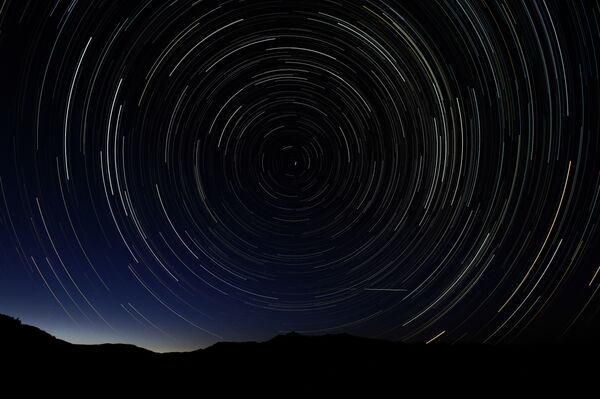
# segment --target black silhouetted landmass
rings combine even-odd
[[[500,346],[473,344],[408,344],[358,337],[344,334],[308,336],[292,333],[277,336],[266,342],[221,343],[193,352],[158,354],[129,344],[77,345],[60,340],[37,328],[23,324],[15,318],[0,315],[0,360],[6,379],[11,374],[34,380],[51,379],[57,384],[75,381],[100,388],[114,385],[121,390],[127,388],[140,392],[156,392],[167,389],[171,392],[234,392],[250,394],[276,393],[281,397],[295,397],[305,393],[381,395],[385,393],[394,397],[417,397],[431,393],[478,393],[485,397],[500,392],[517,395],[527,392],[543,392],[554,386],[590,393],[590,397],[596,396],[599,374],[597,345],[587,344],[504,345]]]

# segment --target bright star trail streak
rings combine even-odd
[[[596,339],[600,331],[600,240],[598,235],[600,180],[600,4],[595,0],[317,1],[152,1],[0,1],[0,140],[0,310],[75,342],[129,342],[157,350],[183,350],[206,346],[216,341],[264,339],[291,330],[307,333],[341,332],[417,342],[499,342]]]

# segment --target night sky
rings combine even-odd
[[[195,349],[222,340],[261,340],[286,331],[321,334],[341,332],[413,342],[499,342],[595,339],[600,326],[600,243],[598,229],[600,182],[600,4],[594,0],[266,1],[156,1],[0,0],[0,310],[75,343],[126,342],[160,351]]]

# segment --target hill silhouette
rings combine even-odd
[[[221,392],[279,393],[286,397],[307,393],[380,393],[394,391],[402,398],[417,389],[422,394],[434,392],[481,392],[509,392],[538,391],[557,386],[573,390],[592,386],[599,376],[597,345],[583,344],[504,345],[500,346],[473,344],[409,344],[357,337],[345,334],[308,336],[292,333],[277,336],[266,342],[223,342],[193,352],[160,354],[130,345],[113,344],[93,345],[77,345],[60,340],[37,328],[23,324],[12,317],[0,315],[0,358],[7,381],[11,374],[59,381],[67,379],[94,385],[126,387],[149,392],[159,389],[182,392],[217,389]]]

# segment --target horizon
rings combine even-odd
[[[138,342],[129,342],[115,338],[114,340],[96,340],[92,339],[88,336],[78,340],[75,335],[62,335],[53,333],[52,331],[41,326],[26,322],[15,316],[7,315],[0,312],[0,316],[5,316],[19,321],[21,325],[33,327],[49,334],[55,338],[72,345],[95,346],[109,344],[134,346],[157,354],[182,353],[189,353],[206,349],[218,343],[266,343],[278,337],[293,336],[298,336],[310,338],[327,337],[336,337],[345,336],[373,341],[383,341],[389,343],[401,344],[415,346],[430,345],[430,344],[446,346],[458,346],[511,347],[549,347],[569,345],[581,346],[582,345],[598,345],[597,340],[590,339],[580,340],[546,341],[536,341],[528,342],[518,341],[507,343],[496,343],[496,344],[467,341],[445,342],[437,339],[444,334],[439,334],[426,341],[413,341],[409,342],[396,340],[392,340],[379,337],[372,337],[349,334],[344,332],[315,334],[305,333],[294,331],[282,331],[270,336],[253,339],[231,340],[220,340],[198,347],[153,347],[139,344]]]
[[[24,374],[43,386],[44,391],[59,389],[63,394],[72,388],[80,393],[82,385],[64,384],[69,378],[97,389],[151,391],[167,388],[171,396],[188,395],[194,387],[222,392],[254,392],[353,393],[362,392],[387,394],[392,389],[411,387],[448,393],[454,389],[463,394],[473,391],[480,395],[482,386],[508,392],[538,392],[555,387],[567,388],[571,392],[589,393],[585,383],[594,380],[598,369],[590,366],[599,348],[597,341],[587,345],[573,344],[550,345],[537,342],[532,344],[487,344],[431,342],[427,343],[405,343],[361,337],[345,334],[305,335],[294,333],[283,334],[261,342],[222,342],[207,349],[180,353],[157,353],[131,345],[75,345],[61,341],[36,328],[21,323],[9,316],[0,315],[0,351],[9,366],[4,374],[12,382]],[[24,384],[20,391],[37,390],[32,384]],[[436,381],[431,388],[426,384]]]

